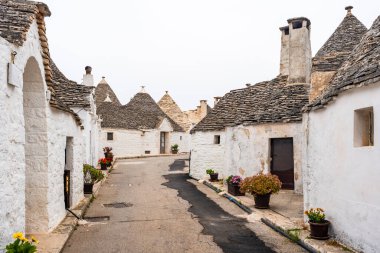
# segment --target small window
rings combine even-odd
[[[215,135],[214,138],[214,144],[220,144],[220,135]]]
[[[150,150],[145,150],[145,154],[150,154],[151,153]]]
[[[302,28],[302,21],[294,21],[292,24],[293,29],[298,29]]]
[[[182,136],[180,136],[180,140],[182,140]]]
[[[374,120],[373,107],[368,107],[370,108],[365,108],[357,110],[355,110],[354,115],[354,147],[373,146],[374,144]]]
[[[113,132],[107,132],[107,140],[113,140]]]
[[[284,31],[285,35],[289,35],[289,28],[285,28]]]

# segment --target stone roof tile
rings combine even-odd
[[[356,45],[358,45],[363,35],[367,32],[367,28],[351,13],[351,7],[347,13],[347,14],[331,36],[319,50],[313,59],[313,71],[334,71],[338,69],[352,51]]]
[[[305,85],[301,84],[295,85],[287,85],[287,76],[279,76],[272,80],[263,82],[243,89],[232,90],[222,98],[205,118],[190,131],[193,133],[197,131],[210,131],[221,130],[229,126],[235,126],[240,124],[251,125],[266,123],[294,122],[298,122],[302,120],[301,108],[308,103],[308,91]]]
[[[112,102],[120,106],[121,104],[118,99],[116,95],[108,83],[106,81],[104,76],[101,81],[99,83],[96,88],[95,95],[95,99],[97,107],[98,107],[106,100],[107,96],[108,95]]]
[[[191,124],[188,120],[186,114],[184,114],[180,108],[170,95],[169,95],[167,91],[166,94],[160,99],[158,103],[157,103],[162,110],[173,120],[178,124],[185,130],[187,131],[191,126]]]
[[[347,59],[339,69],[327,88],[318,99],[305,107],[304,111],[316,110],[324,107],[325,106],[341,93],[347,90],[363,86],[372,84],[380,80],[380,15],[374,22],[369,31],[364,35],[359,44],[354,49]]]

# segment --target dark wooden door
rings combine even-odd
[[[294,189],[294,166],[293,143],[293,138],[276,138],[271,140],[271,173],[278,176],[282,183],[282,189]]]
[[[166,145],[165,140],[165,136],[166,138],[165,132],[161,132],[160,135],[160,152],[161,154],[165,154]]]
[[[64,195],[65,207],[66,209],[70,208],[70,170],[64,170]]]

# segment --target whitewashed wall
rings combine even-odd
[[[380,121],[380,82],[372,86],[353,89],[340,94],[336,101],[328,105],[326,109],[321,109],[304,116],[304,128],[307,138],[304,143],[305,157],[303,165],[304,175],[304,187],[305,209],[312,207],[320,207],[325,209],[327,217],[332,223],[332,233],[339,239],[355,248],[368,253],[380,252],[380,228],[377,221],[380,216],[380,171],[379,167],[380,161],[380,135],[379,131]],[[372,106],[374,110],[374,147],[354,147],[353,143],[354,123],[354,110]]]
[[[190,148],[191,136],[189,133],[181,132],[174,132],[170,134],[170,141],[171,145],[178,144],[179,146],[179,152],[182,153],[186,153],[190,152]]]
[[[191,176],[197,179],[204,179],[209,177],[206,173],[206,169],[212,169],[219,173],[219,178],[223,178],[229,175],[225,165],[225,131],[210,131],[208,132],[196,132],[192,134],[191,143],[191,151],[190,172],[190,176]],[[219,144],[214,144],[214,135],[220,135],[221,139]]]
[[[150,151],[150,155],[156,155],[160,154],[160,132],[167,132],[168,134],[167,153],[169,153],[171,145],[176,144],[176,143],[181,146],[183,142],[186,146],[186,139],[184,138],[180,142],[180,136],[184,136],[187,134],[183,132],[173,132],[170,122],[165,118],[157,129],[147,129],[143,131],[139,130],[131,130],[111,128],[102,128],[101,131],[100,141],[101,143],[101,148],[108,146],[113,148],[113,155],[118,157],[129,156],[144,155],[146,151]],[[113,132],[113,140],[109,141],[107,139],[107,132]]]
[[[29,161],[36,173],[27,177],[28,184],[38,187],[42,184],[41,191],[34,191],[34,197],[46,200],[40,210],[27,215],[41,217],[41,226],[36,228],[41,232],[46,232],[54,227],[63,217],[65,213],[64,207],[63,188],[64,151],[66,140],[66,135],[76,137],[80,136],[80,129],[76,124],[72,116],[60,111],[53,113],[45,96],[47,88],[44,78],[42,58],[37,25],[35,20],[31,26],[23,46],[17,48],[0,37],[0,164],[2,171],[0,178],[0,221],[1,227],[0,248],[4,248],[6,244],[12,240],[11,235],[16,231],[25,231],[25,205],[26,173],[25,146],[26,142],[31,143],[37,147],[33,151],[36,156],[42,149],[45,153],[45,147],[39,144],[46,143],[48,152],[46,160]],[[34,110],[37,120],[28,126],[39,126],[46,123],[47,131],[47,137],[33,139],[31,135],[27,141],[25,137],[25,123],[23,110],[23,74],[27,61],[33,56],[43,79],[43,91],[35,95],[42,99],[41,110]],[[82,165],[80,159],[83,155],[81,138],[73,145],[76,153],[73,183],[73,204],[77,203],[83,196]],[[15,70],[14,78],[18,80],[19,88],[7,84],[7,65],[11,60],[11,51],[17,52],[14,64]]]
[[[295,183],[295,192],[302,193],[302,172],[301,161],[302,151],[301,153],[303,133],[302,132],[302,123],[279,123],[277,124],[265,124],[253,126],[246,126],[228,127],[226,130],[226,151],[225,155],[226,159],[226,166],[225,170],[228,175],[239,175],[243,177],[251,176],[258,173],[262,170],[266,172],[270,172],[270,163],[271,159],[270,148],[270,138],[293,138],[294,165]]]

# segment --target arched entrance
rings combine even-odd
[[[47,134],[47,127],[46,112],[47,104],[44,84],[41,71],[35,58],[31,57],[28,60],[24,70],[23,79],[23,109],[25,133],[25,144],[24,148],[25,152],[25,232],[28,234],[48,231],[48,159]]]

